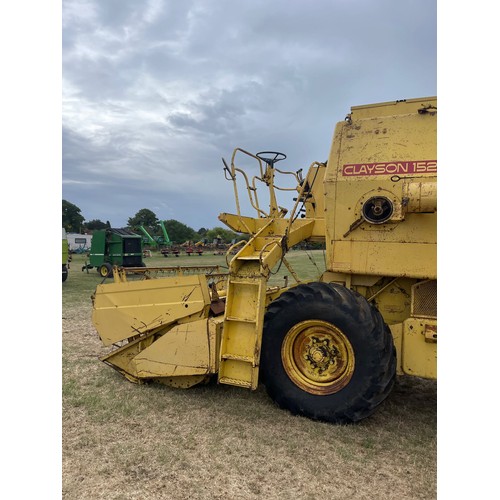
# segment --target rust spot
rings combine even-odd
[[[435,325],[425,324],[424,330],[425,342],[432,343],[437,343],[437,325]]]

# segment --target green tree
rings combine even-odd
[[[89,221],[84,224],[85,228],[89,230],[96,230],[109,228],[108,227],[109,222],[105,223],[98,219],[94,219],[90,221]]]
[[[144,208],[137,212],[135,216],[128,219],[128,226],[136,231],[140,226],[144,226],[146,230],[150,233],[156,233],[158,228],[159,221],[155,213],[148,209]]]
[[[230,243],[234,240],[238,240],[243,239],[243,235],[221,227],[216,227],[209,230],[205,233],[205,238],[207,238],[210,243],[214,240],[219,238],[225,243]]]
[[[198,235],[195,230],[188,226],[176,220],[166,220],[164,224],[171,241],[174,243],[181,244],[187,241],[191,241],[196,240]]]
[[[85,219],[81,214],[81,209],[75,205],[71,203],[66,200],[62,200],[62,225],[66,230],[68,232],[73,232],[80,233]]]

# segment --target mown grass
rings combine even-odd
[[[158,384],[140,385],[131,384],[97,358],[105,352],[91,323],[91,294],[101,279],[94,270],[81,272],[84,256],[74,256],[68,280],[63,285],[63,497],[67,499],[250,499],[254,498],[299,499],[430,499],[436,497],[436,382],[414,379],[399,379],[392,394],[375,414],[357,425],[336,426],[293,416],[275,406],[261,386],[254,392],[232,387],[209,384],[185,390],[169,388]],[[147,265],[182,265],[197,263],[226,265],[224,256],[207,255],[173,258],[154,257],[146,259]],[[288,259],[295,262],[302,275],[317,270],[307,256],[298,252],[290,252]],[[323,261],[322,251],[312,253],[319,266]],[[280,280],[289,272],[284,269],[275,277]]]

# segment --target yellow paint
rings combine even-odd
[[[155,330],[144,336],[130,342],[101,359],[119,371],[131,381],[138,382],[143,380],[154,379],[162,383],[175,387],[189,387],[203,381],[207,375],[216,373],[218,369],[218,352],[220,343],[222,318],[210,318],[178,324],[170,328]]]
[[[205,275],[190,275],[186,276],[122,282],[98,285],[94,297],[93,322],[100,335],[103,344],[107,346],[145,333],[159,327],[170,325],[182,318],[189,316],[195,316],[202,317],[207,315],[210,302],[210,295]]]
[[[408,318],[404,323],[402,345],[403,343],[402,356],[402,368],[405,374],[426,378],[437,379],[437,342],[430,342],[426,338],[426,326],[431,326],[435,327],[436,337],[437,341],[437,321],[424,318]]]
[[[328,270],[359,274],[393,275],[436,278],[436,222],[436,188],[437,172],[436,113],[417,113],[418,109],[438,105],[435,98],[396,103],[383,103],[379,105],[353,107],[349,119],[337,125],[325,175],[326,222],[327,266]],[[362,210],[369,198],[378,195],[386,197],[394,204],[394,215],[385,223],[373,224],[363,221],[354,229],[346,235],[352,225],[362,217]],[[388,172],[369,176],[369,172]]]
[[[133,360],[139,378],[182,376],[191,375],[207,375],[210,371],[210,351],[207,318],[177,325],[171,329],[148,347],[135,356]]]
[[[393,339],[394,344],[396,351],[397,360],[401,360],[402,356],[402,347],[403,327],[402,323],[395,324],[391,325],[390,324],[390,328]],[[402,370],[401,362],[398,362],[396,366],[397,374],[402,376],[404,373],[403,368]]]

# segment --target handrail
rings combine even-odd
[[[233,184],[236,206],[237,215],[242,216],[241,211],[240,200],[237,183],[237,174],[241,174],[243,178],[249,201],[251,206],[257,213],[258,217],[266,218],[271,217],[281,218],[288,212],[277,204],[275,190],[284,191],[299,191],[299,187],[303,188],[304,183],[301,175],[302,169],[295,172],[281,170],[267,164],[264,170],[262,159],[257,156],[241,148],[235,148],[231,158],[231,167],[229,168],[223,158],[225,170],[230,174],[230,179],[226,176],[226,180],[231,180]],[[245,171],[235,165],[235,158],[238,153],[242,153],[254,159],[258,162],[260,176],[256,175],[252,176],[251,180]],[[267,212],[260,207],[258,195],[257,181],[266,184],[269,190],[269,212]],[[292,175],[297,183],[295,187],[290,188],[277,186],[274,182],[276,173],[284,175]]]
[[[228,257],[234,249],[240,247],[238,246],[242,246],[248,242],[245,240],[240,240],[231,246],[227,251],[225,257],[227,266],[229,267],[230,265],[230,261],[229,263]]]

